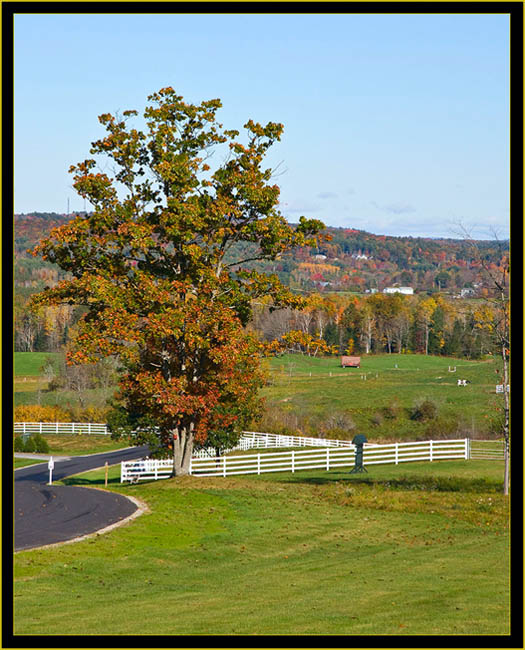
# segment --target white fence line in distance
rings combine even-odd
[[[26,436],[33,434],[47,435],[66,434],[70,434],[107,435],[111,435],[106,424],[85,422],[77,423],[41,422],[35,423],[21,422],[14,422],[14,434]]]
[[[342,467],[349,467],[355,464],[355,446],[341,448],[327,447],[322,449],[250,454],[240,456],[200,457],[193,457],[190,466],[190,474],[197,476],[228,476],[244,474],[259,474],[271,472],[297,471],[307,469],[323,469],[327,471]],[[384,464],[394,464],[413,461],[430,461],[456,459],[469,459],[469,441],[466,439],[395,443],[365,447],[363,451],[363,465]],[[171,475],[173,465],[171,460],[147,460],[123,462],[121,466],[121,482],[165,478]]]

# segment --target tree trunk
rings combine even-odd
[[[190,423],[189,428],[183,427],[175,429],[172,434],[173,450],[173,477],[190,474],[190,466],[193,449],[194,436],[193,438],[194,423]]]
[[[503,344],[502,349],[504,392],[504,472],[504,495],[508,495],[509,491],[509,472],[510,422],[510,399],[507,387],[509,380],[508,373],[508,369],[505,344]]]

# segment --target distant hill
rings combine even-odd
[[[394,285],[410,286],[416,290],[458,290],[475,285],[479,279],[479,262],[473,254],[469,243],[460,239],[440,239],[416,237],[397,237],[372,234],[358,229],[329,227],[325,230],[331,235],[331,241],[322,243],[317,249],[301,248],[273,262],[251,263],[256,267],[266,271],[276,273],[284,283],[297,290],[362,291]],[[41,268],[52,269],[52,265],[31,257],[26,252],[55,227],[68,222],[73,216],[64,214],[35,212],[28,214],[14,214],[15,252],[15,284],[24,286],[28,290],[39,290],[42,278]],[[510,242],[476,241],[477,247],[489,264],[498,265],[502,257],[508,250]]]
[[[72,219],[72,215],[34,212],[27,214],[14,214],[15,253],[25,253],[28,248],[33,248],[41,238],[49,234],[52,228],[62,225]]]

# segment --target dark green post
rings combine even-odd
[[[366,468],[363,465],[363,446],[367,441],[366,437],[362,434],[358,434],[353,438],[352,443],[356,446],[355,453],[355,464],[354,468],[349,473],[356,473],[367,472]]]

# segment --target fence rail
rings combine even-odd
[[[475,460],[504,460],[504,441],[499,441],[469,440],[469,458]]]
[[[324,469],[328,471],[336,468],[352,466],[355,462],[355,446],[339,448],[329,447],[307,450],[250,454],[238,456],[225,455],[213,458],[193,457],[190,466],[190,474],[197,476],[230,476],[234,475],[289,471],[293,472],[308,469]],[[363,465],[382,464],[395,464],[414,461],[431,461],[450,459],[469,459],[469,443],[468,439],[396,443],[366,447],[363,451]],[[121,482],[165,478],[171,475],[173,465],[171,460],[148,460],[122,462],[121,467]]]
[[[264,448],[281,447],[342,447],[353,448],[353,444],[349,441],[320,438],[274,434],[257,432],[243,432],[240,442],[234,449]]]
[[[91,423],[87,422],[79,423],[39,422],[37,423],[19,422],[14,424],[14,434],[26,436],[33,434],[49,435],[60,434],[73,434],[104,435],[110,435],[107,425],[102,423]]]

